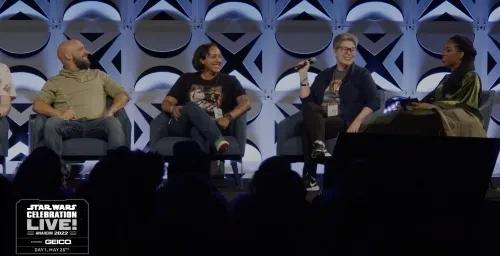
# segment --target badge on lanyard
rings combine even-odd
[[[338,105],[336,104],[329,104],[328,106],[327,113],[328,117],[337,116],[338,116]]]
[[[214,115],[215,119],[218,119],[223,117],[223,114],[222,109],[215,107],[214,110]]]

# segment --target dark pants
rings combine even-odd
[[[50,117],[46,122],[44,126],[44,145],[53,150],[61,157],[62,151],[62,146],[63,140],[74,138],[94,138],[103,139],[108,141],[108,151],[126,145],[126,138],[120,121],[115,117],[102,117],[95,119],[87,119],[69,120],[69,121],[56,117]]]
[[[315,177],[317,172],[317,160],[310,157],[313,149],[313,143],[318,140],[324,142],[329,139],[337,137],[339,132],[342,132],[346,130],[346,123],[340,116],[326,117],[327,116],[322,107],[314,103],[310,102],[303,105],[303,117],[304,123],[302,141],[303,141],[304,157],[304,161],[303,176],[307,175]]]
[[[181,110],[181,117],[177,121],[173,116],[169,121],[167,128],[168,134],[173,136],[190,137],[200,145],[201,150],[208,154],[211,148],[215,147],[215,141],[223,136],[215,120],[204,110],[195,103],[191,102],[185,104]]]

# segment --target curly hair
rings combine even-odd
[[[192,65],[194,69],[198,71],[202,71],[204,66],[203,63],[201,63],[200,59],[205,59],[209,53],[210,48],[212,47],[216,47],[218,46],[214,43],[206,43],[208,44],[203,44],[198,47],[195,51],[193,55],[192,61]]]

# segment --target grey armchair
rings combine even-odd
[[[88,160],[98,160],[107,154],[108,148],[108,144],[105,140],[94,138],[74,138],[63,141],[62,159],[69,161],[75,161],[82,162]],[[44,145],[43,130],[47,117],[39,114],[34,114],[30,116],[29,125],[29,152],[31,153],[36,148]],[[121,108],[115,115],[119,120],[122,125],[126,138],[126,144],[129,148],[131,144],[131,122],[125,110]],[[110,107],[113,101],[112,98],[107,98],[106,106]]]
[[[8,117],[2,116],[4,117],[0,117],[0,145],[1,143],[0,150],[0,163],[2,166],[2,170],[4,175],[6,175],[6,159],[8,155],[9,143],[8,139],[9,125],[7,118]]]
[[[300,162],[304,161],[302,141],[302,136],[303,122],[302,113],[298,112],[281,121],[278,125],[277,132],[277,155],[285,157],[292,162]],[[384,91],[380,90],[378,91],[381,102],[381,107],[366,120],[367,121],[383,113],[385,98]],[[337,139],[333,138],[325,141],[327,151],[332,153],[336,143]]]
[[[495,91],[491,90],[484,90],[486,91],[482,91],[481,97],[481,101],[479,103],[479,110],[483,118],[483,126],[486,132],[487,132],[495,100]]]
[[[232,124],[229,128],[229,133],[233,136],[223,136],[228,141],[230,145],[225,153],[210,152],[210,158],[213,160],[231,160],[231,164],[234,174],[236,185],[243,184],[240,180],[239,170],[238,172],[237,162],[240,162],[243,172],[243,162],[242,160],[245,153],[246,141],[246,131],[247,127],[246,123],[247,115],[245,113],[234,120]],[[182,141],[193,140],[189,137],[183,137],[169,136],[167,129],[167,126],[171,116],[163,111],[150,122],[150,148],[155,152],[163,156],[168,163],[173,157],[173,148],[175,143]]]

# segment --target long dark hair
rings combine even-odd
[[[195,51],[193,55],[192,61],[192,65],[195,70],[199,71],[203,71],[203,67],[204,67],[203,63],[201,63],[200,59],[206,60],[205,59],[209,53],[209,49],[212,47],[216,47],[218,46],[214,43],[206,43],[208,44],[203,44],[198,47]]]
[[[459,67],[452,71],[448,78],[444,81],[442,89],[442,95],[455,92],[460,88],[460,82],[464,75],[469,72],[475,70],[474,60],[477,54],[472,41],[468,38],[464,36],[458,35],[454,35],[449,39],[455,46],[459,52],[463,52],[462,62]]]

